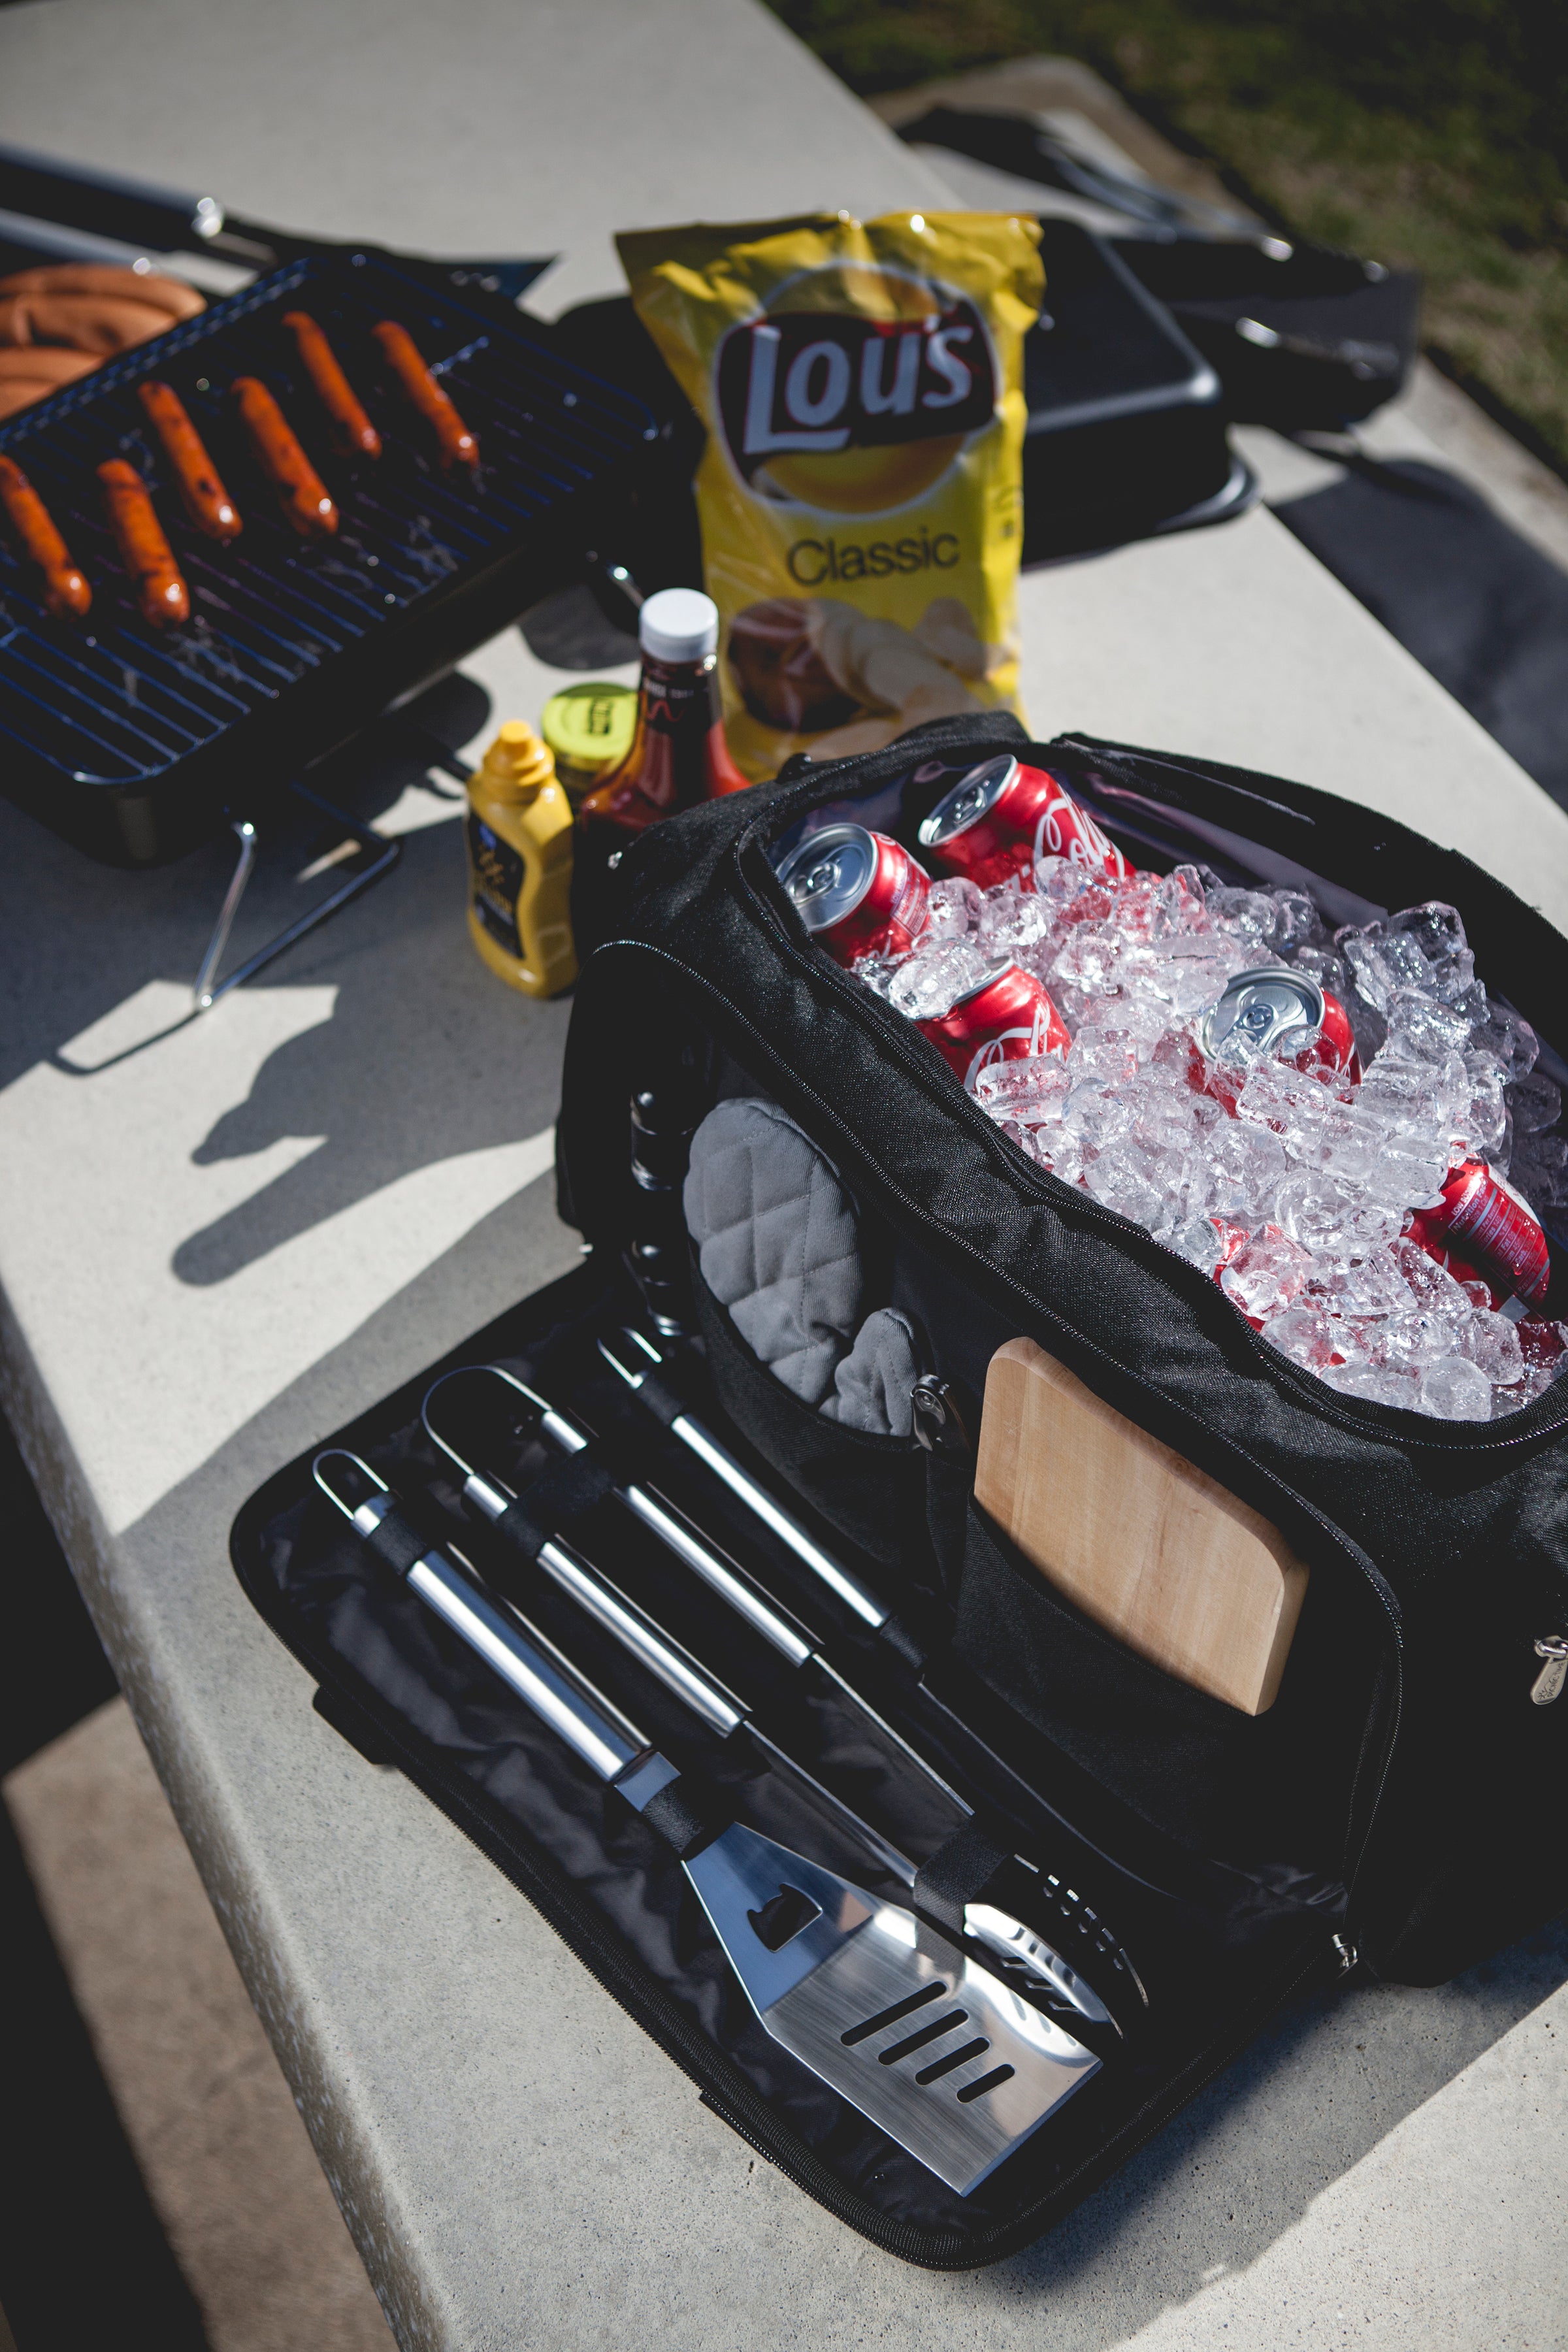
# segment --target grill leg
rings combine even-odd
[[[310,911],[284,929],[221,981],[216,978],[233,924],[256,862],[259,836],[250,821],[236,821],[232,828],[240,844],[238,858],[193,988],[194,1010],[205,1013],[226,994],[247,982],[382,877],[398,863],[403,844],[396,838],[388,840],[360,824],[356,819],[297,782],[289,787],[296,796],[333,819],[369,856],[369,861]]]

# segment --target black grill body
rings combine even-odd
[[[212,835],[228,813],[253,814],[262,797],[492,635],[554,583],[627,488],[658,429],[639,402],[561,358],[546,328],[384,254],[348,251],[294,261],[0,425],[0,447],[27,472],[93,587],[93,609],[83,623],[57,622],[43,611],[40,582],[8,535],[0,535],[0,791],[96,858],[124,866],[163,863]],[[142,472],[192,595],[191,624],[169,632],[144,624],[105,518],[96,467],[121,456]],[[294,533],[239,425],[230,386],[239,374],[256,374],[272,390],[341,509],[337,538],[305,541]],[[154,376],[179,393],[244,520],[243,535],[223,548],[190,526],[136,387]],[[404,324],[479,442],[480,469],[441,469],[428,427],[399,391],[370,330],[384,318]],[[384,438],[380,460],[342,460],[281,315],[298,307],[319,321]]]

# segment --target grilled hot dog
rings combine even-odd
[[[99,466],[98,476],[103,487],[108,515],[124,561],[135,583],[142,617],[156,626],[172,626],[190,618],[189,593],[158,520],[147,487],[133,467],[123,459],[112,459]]]
[[[301,362],[333,426],[336,444],[344,454],[379,458],[383,442],[353,389],[321,327],[308,314],[299,310],[284,314],[282,324],[293,332]]]
[[[43,501],[19,466],[7,457],[0,455],[0,499],[27,556],[45,577],[47,609],[58,618],[84,616],[91,606],[91,591],[83,574],[71,562],[68,548]]]
[[[244,526],[190,417],[172,387],[160,382],[145,382],[138,388],[142,404],[155,430],[175,476],[180,493],[193,522],[206,535],[226,544],[237,537]]]
[[[436,434],[443,465],[461,463],[474,468],[479,463],[479,445],[443,388],[432,375],[411,336],[400,324],[384,320],[373,331],[409,400],[429,422]]]
[[[95,356],[54,347],[0,349],[0,419],[48,395],[60,387],[92,371],[99,362]]]
[[[295,530],[302,536],[335,534],[340,524],[337,508],[285,419],[273,395],[258,378],[239,377],[233,385],[242,418],[262,464],[284,495],[284,509]]]

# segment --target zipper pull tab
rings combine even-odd
[[[1539,1706],[1548,1706],[1559,1697],[1568,1681],[1568,1636],[1558,1634],[1535,1640],[1533,1646],[1535,1654],[1545,1662],[1532,1685],[1531,1697],[1533,1704]]]

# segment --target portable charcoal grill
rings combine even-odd
[[[164,863],[239,817],[374,716],[443,671],[553,584],[657,429],[639,402],[558,357],[543,331],[498,303],[487,306],[373,251],[347,250],[297,259],[0,425],[0,446],[29,474],[93,588],[86,623],[58,623],[43,611],[39,583],[8,535],[0,534],[0,790],[58,834],[99,859],[125,866]],[[122,455],[143,473],[192,594],[192,623],[164,633],[144,624],[104,515],[95,467]],[[267,382],[340,506],[342,527],[335,539],[304,541],[293,532],[237,420],[229,386],[246,373]],[[185,404],[244,520],[243,535],[222,548],[190,525],[136,387],[153,376],[171,383]],[[480,470],[440,470],[426,426],[393,382],[370,329],[383,318],[404,324],[479,439]],[[384,437],[379,461],[342,460],[281,316],[295,307],[318,320]]]

